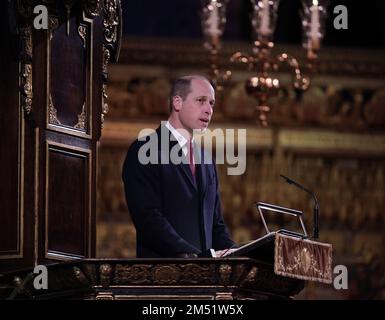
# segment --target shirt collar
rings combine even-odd
[[[167,129],[171,130],[170,131],[176,139],[181,148],[182,148],[186,145],[188,141],[182,134],[178,132],[178,130],[173,127],[169,121],[167,121],[165,125]],[[192,138],[192,142],[194,142],[194,138]]]

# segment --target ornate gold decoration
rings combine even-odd
[[[248,70],[256,72],[256,75],[248,78],[245,83],[247,93],[257,100],[256,110],[260,124],[265,127],[267,126],[267,115],[271,109],[267,102],[270,97],[276,96],[280,87],[280,80],[273,77],[273,73],[282,70],[281,64],[285,63],[291,70],[293,77],[293,85],[295,89],[306,90],[310,84],[310,77],[314,72],[317,55],[324,33],[324,25],[326,17],[326,6],[323,0],[314,1],[312,5],[304,2],[304,9],[301,14],[304,37],[303,45],[307,52],[307,65],[309,76],[304,76],[296,59],[283,52],[275,57],[271,54],[271,50],[274,46],[273,39],[279,1],[251,0],[253,6],[252,23],[254,36],[252,55],[246,55],[238,51],[231,56],[230,61],[245,64]],[[220,72],[218,66],[218,53],[220,46],[220,41],[226,20],[226,8],[227,0],[207,0],[203,2],[202,22],[203,32],[206,36],[205,47],[210,50],[211,79],[215,83],[219,82],[220,86],[229,79],[231,71]],[[317,20],[313,19],[312,14],[316,14]]]
[[[54,124],[61,125],[61,123],[58,119],[57,114],[57,110],[54,106],[52,101],[52,97],[50,94],[49,101],[49,118],[48,122],[51,124]]]
[[[15,276],[13,280],[13,284],[17,287],[21,287],[23,282],[21,278],[17,276]]]
[[[194,263],[192,263],[185,265],[181,265],[180,267],[182,271],[180,278],[180,282],[183,284],[195,284],[199,283],[206,284],[210,284],[215,283],[215,279],[212,277],[215,273],[215,265],[202,266]]]
[[[109,109],[108,104],[106,101],[108,97],[107,92],[107,83],[106,85],[108,71],[107,68],[110,58],[111,55],[109,50],[103,45],[103,61],[102,70],[104,75],[104,79],[102,89],[102,108],[101,121],[102,127],[103,129],[103,125],[105,117],[105,116],[108,112]]]
[[[115,284],[148,284],[152,282],[152,265],[136,264],[131,266],[118,264],[115,269],[115,272],[113,282]]]
[[[105,46],[104,44],[103,46],[103,62],[102,69],[103,73],[106,73],[106,75],[108,71],[107,66],[108,68],[108,64],[110,60],[110,52]]]
[[[255,279],[258,272],[258,271],[257,267],[254,266],[249,272],[246,277],[242,282],[242,285],[247,284],[248,284],[252,283]]]
[[[86,48],[86,41],[87,27],[85,25],[81,25],[81,23],[78,27],[78,33],[81,38],[82,39],[84,48]]]
[[[32,109],[33,87],[32,82],[33,82],[32,73],[32,31],[30,26],[26,28],[20,28],[21,41],[22,45],[20,56],[21,56],[21,69],[20,78],[21,103],[22,107],[28,116],[31,113]]]
[[[103,78],[102,101],[101,128],[103,126],[104,118],[108,111],[108,104],[106,103],[107,95],[106,90],[107,92],[106,86],[108,73],[107,68],[114,45],[119,41],[118,37],[120,37],[120,32],[119,28],[121,23],[120,0],[103,0],[102,4],[103,4],[104,17],[103,21],[104,31],[104,38],[108,48],[103,44]],[[115,54],[115,59],[117,59],[117,54]]]
[[[331,245],[308,240],[303,240],[278,234],[277,233],[275,241],[275,263],[274,270],[276,274],[300,279],[318,281],[326,283],[332,283],[331,264]]]
[[[301,252],[300,253],[300,259],[298,259],[302,262],[302,266],[305,272],[308,272],[311,266],[312,259],[312,255],[311,254],[307,248],[302,248]]]
[[[73,267],[73,272],[74,270],[75,277],[79,279],[81,274],[81,270],[77,267]]]
[[[22,85],[23,103],[22,103],[24,110],[27,114],[30,114],[32,110],[32,95],[33,97],[32,88],[32,65],[28,64],[23,64],[22,67],[22,75],[21,73],[22,79]]]
[[[114,43],[117,41],[118,33],[118,27],[120,22],[119,19],[120,19],[118,10],[119,2],[118,0],[104,0],[104,7],[105,17],[103,21],[103,24],[105,28],[104,36],[107,43]]]
[[[123,45],[120,54],[120,62],[132,64],[144,65],[148,63],[170,68],[184,68],[188,65],[193,65],[197,68],[207,68],[207,56],[202,53],[201,43],[194,40],[171,40],[151,38],[147,40],[142,38],[134,37],[128,37],[122,41]],[[375,54],[370,50],[351,50],[347,53],[344,48],[329,48],[325,47],[322,54],[319,58],[319,69],[323,73],[337,78],[331,80],[333,86],[342,86],[344,90],[351,90],[351,76],[360,79],[363,85],[362,78],[370,79],[370,83],[376,84],[371,88],[383,88],[383,75],[385,72],[385,61],[383,61],[381,53]],[[228,64],[227,60],[234,50],[234,43],[230,42],[223,42],[223,49],[219,54],[219,59],[222,64]],[[301,53],[301,49],[278,44],[275,47],[277,51],[292,51],[294,56],[299,56]],[[236,44],[239,50],[243,52],[248,51],[249,45],[242,43]],[[244,69],[244,64],[239,63],[233,65],[233,70],[237,72]],[[244,85],[243,81],[237,80],[243,74],[237,74],[232,80],[240,83]],[[343,73],[346,78],[342,79],[337,76]],[[171,55],[174,59],[169,59]],[[282,80],[282,84],[287,83]],[[254,102],[254,97],[250,99]]]
[[[74,265],[73,270],[74,274],[77,279],[83,284],[88,284],[89,282],[87,278],[80,268],[75,266]]]
[[[108,97],[107,92],[106,94],[107,86],[106,84],[103,84],[102,90],[103,94],[102,105],[102,110],[101,119],[102,127],[103,129],[104,118],[105,120],[105,115],[108,113],[109,109],[108,103],[106,101]]]
[[[232,268],[231,265],[227,264],[222,264],[224,265],[220,265],[219,269],[220,279],[220,283],[223,285],[228,285],[231,279]]]
[[[27,114],[30,114],[32,110],[32,99],[33,95],[32,88],[32,65],[30,64],[22,64],[21,84],[22,94],[22,104],[23,108]]]
[[[210,77],[218,93],[222,93],[224,89],[224,85],[230,78],[232,73],[229,69],[224,71],[220,70],[220,58],[219,54],[221,47],[220,37],[222,36],[226,22],[226,10],[227,0],[217,0],[215,1],[210,1],[203,7],[202,14],[202,22],[203,32],[205,36],[204,48],[209,51]]]
[[[107,264],[102,264],[99,269],[100,271],[100,281],[101,285],[106,286],[110,285],[110,278],[112,269],[111,265]]]
[[[85,104],[83,104],[82,110],[81,114],[78,115],[78,123],[73,127],[77,129],[85,130],[86,126],[85,121],[86,123],[86,115]]]
[[[162,265],[155,267],[154,274],[154,284],[166,284],[170,285],[177,284],[180,277],[180,269],[175,265]]]
[[[85,12],[89,15],[93,17],[99,16],[101,9],[101,0],[87,0],[83,2],[83,7]]]

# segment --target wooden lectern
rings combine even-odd
[[[0,298],[19,299],[50,299],[54,298],[123,300],[128,299],[208,299],[212,300],[251,299],[289,299],[300,292],[304,288],[305,280],[331,283],[331,246],[307,240],[300,240],[283,235],[273,234],[252,243],[249,253],[256,258],[242,257],[185,259],[89,259],[52,264],[47,266],[48,274],[48,290],[36,290],[33,285],[33,269],[0,275]],[[258,254],[261,259],[257,259]]]

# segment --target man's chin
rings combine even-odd
[[[207,128],[207,126],[199,128],[197,128],[193,130],[194,132],[194,134],[204,134]]]

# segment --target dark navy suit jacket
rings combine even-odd
[[[180,156],[182,151],[168,129],[162,125],[144,141],[135,140],[130,147],[124,163],[122,175],[128,207],[136,229],[137,239],[137,257],[174,257],[182,253],[194,253],[198,254],[210,248],[217,250],[229,248],[234,245],[222,217],[217,174],[215,164],[196,164],[196,172],[194,178],[188,164],[161,164],[161,159],[169,154],[171,149],[177,145]],[[138,159],[138,151],[152,138],[157,138],[157,164],[141,164]],[[164,147],[161,143],[161,132],[167,134],[167,139],[172,138],[168,146]],[[203,151],[201,157],[205,157]]]

